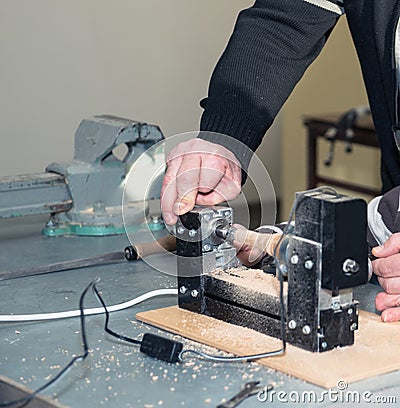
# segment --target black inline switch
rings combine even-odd
[[[180,361],[179,356],[183,348],[183,344],[160,336],[149,333],[145,333],[143,337],[141,342],[140,351],[152,357],[171,363],[175,363]]]

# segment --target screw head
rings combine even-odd
[[[182,234],[184,233],[185,229],[184,227],[180,226],[177,228],[177,233],[181,235]]]
[[[203,251],[207,252],[211,250],[211,246],[209,244],[205,244],[203,247]]]
[[[351,308],[349,308],[347,312],[349,315],[353,314],[353,309]]]
[[[358,327],[357,323],[353,323],[350,327],[350,330],[353,331],[354,331],[358,329]]]
[[[299,262],[299,258],[297,254],[296,254],[292,255],[292,256],[290,260],[292,264],[297,264]]]
[[[287,276],[288,274],[287,266],[284,264],[282,265],[281,263],[279,267],[281,272],[283,276]]]
[[[189,235],[190,237],[194,237],[197,233],[197,231],[193,229],[189,230]]]
[[[311,329],[309,325],[304,325],[306,326],[303,326],[302,330],[303,334],[308,335],[311,333]]]
[[[199,293],[196,289],[195,289],[191,291],[191,296],[194,298],[198,297]]]
[[[313,268],[314,264],[312,260],[310,259],[304,262],[306,263],[304,265],[306,269],[311,270]]]
[[[342,269],[343,271],[346,276],[350,276],[358,272],[359,270],[359,266],[357,262],[355,260],[351,259],[347,259],[343,262]]]
[[[322,348],[325,348],[323,349],[327,348],[328,344],[326,341],[323,341],[321,344]]]
[[[289,321],[288,324],[289,329],[293,330],[294,329],[295,329],[297,325],[295,319],[294,321],[293,319]]]
[[[179,289],[179,291],[181,294],[185,294],[187,292],[187,288],[185,286],[181,286]]]

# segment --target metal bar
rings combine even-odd
[[[2,272],[0,272],[0,281],[30,276],[50,273],[96,266],[110,264],[125,261],[124,251],[117,251],[97,256],[77,259],[67,261],[63,261],[46,265],[34,266],[35,267],[18,268]]]
[[[52,173],[38,173],[36,174],[0,177],[0,218],[8,218],[20,216],[64,212],[69,211],[72,207],[73,203],[70,193],[63,176]]]
[[[366,187],[346,182],[333,179],[333,178],[317,176],[316,181],[315,187],[319,184],[334,186],[342,188],[364,194],[374,196],[380,195],[381,194],[380,190]]]
[[[372,122],[371,122],[363,126],[357,123],[354,127],[354,136],[351,143],[372,147],[379,148],[379,144]],[[303,123],[307,128],[312,130],[317,133],[320,137],[324,137],[325,132],[331,127],[335,125],[339,117],[338,115],[333,117],[323,117],[319,118],[315,117],[305,117]],[[342,130],[340,128],[336,136],[336,140],[342,141],[346,141],[346,133]]]

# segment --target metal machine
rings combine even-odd
[[[35,214],[49,214],[50,218],[42,233],[49,236],[70,234],[81,235],[105,235],[125,233],[122,212],[122,199],[127,176],[130,171],[134,171],[138,158],[152,146],[164,139],[158,126],[108,115],[101,115],[82,120],[75,134],[74,151],[74,160],[69,164],[53,163],[48,166],[45,173],[0,178],[0,219]],[[159,149],[153,149],[144,169],[139,167],[134,174],[130,174],[131,182],[136,183],[136,189],[139,191],[144,172],[152,176],[164,161],[163,146]],[[143,208],[143,201],[141,196],[136,203],[130,204],[129,212],[123,213],[128,225],[136,228],[144,221],[147,208]],[[162,177],[152,181],[151,187],[146,193],[146,199],[158,198],[160,193]],[[119,158],[114,154],[119,146],[125,146],[123,157]],[[149,227],[157,228],[161,223],[150,223]]]
[[[362,200],[331,193],[312,190],[298,194],[295,203],[295,227],[289,234],[282,235],[276,243],[280,270],[285,275],[284,290],[284,327],[282,331],[280,294],[275,289],[277,280],[276,276],[238,266],[232,242],[235,237],[235,231],[232,227],[232,210],[228,207],[197,208],[179,218],[176,228],[178,258],[177,262],[179,297],[179,307],[253,329],[278,338],[283,334],[289,343],[313,352],[322,352],[340,346],[346,346],[354,343],[354,334],[358,326],[358,302],[353,299],[352,288],[368,282],[368,255],[366,239],[366,203]],[[257,281],[251,281],[256,276]]]

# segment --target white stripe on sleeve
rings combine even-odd
[[[306,2],[314,5],[324,9],[335,13],[339,15],[343,15],[344,13],[344,9],[336,4],[328,0],[303,0]]]

